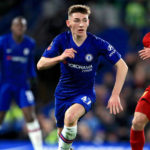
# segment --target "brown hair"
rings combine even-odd
[[[91,13],[90,7],[89,7],[85,5],[73,5],[69,7],[68,12],[68,16],[70,16],[74,13],[78,12],[84,14],[88,14],[88,17]]]

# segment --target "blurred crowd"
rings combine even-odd
[[[110,115],[108,110],[106,108],[107,104],[114,82],[115,69],[102,57],[100,57],[98,71],[96,77],[96,102],[92,110],[84,117],[80,120],[78,129],[79,131],[77,141],[98,143],[109,142],[116,142],[120,141],[125,142],[129,141],[130,129],[132,119],[135,107],[138,100],[150,82],[150,70],[148,69],[150,65],[150,60],[141,61],[138,56],[138,51],[143,48],[142,41],[142,37],[148,32],[150,32],[150,1],[146,0],[86,0],[86,2],[83,0],[42,0],[44,1],[36,0],[15,0],[11,1],[7,0],[0,3],[0,35],[9,32],[9,28],[12,18],[18,15],[24,16],[29,21],[27,34],[31,36],[36,40],[37,46],[35,52],[35,62],[36,64],[45,49],[56,35],[66,30],[65,21],[67,18],[67,8],[73,4],[86,4],[91,7],[92,13],[90,20],[91,23],[88,31],[97,35],[111,43],[121,54],[123,58],[126,62],[129,68],[129,70],[125,84],[121,93],[121,100],[124,110],[123,112],[116,116]],[[42,128],[45,142],[49,144],[57,142],[57,134],[54,115],[54,91],[59,78],[59,64],[51,69],[43,71],[37,72],[38,74],[37,85],[32,85],[32,89],[35,95],[37,104],[36,109],[39,121]],[[7,114],[2,128],[0,131],[0,138],[16,138],[23,139],[27,138],[26,129],[21,111],[14,103],[11,109]],[[146,141],[150,143],[150,126],[146,126]]]

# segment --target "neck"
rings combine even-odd
[[[87,37],[87,34],[86,34],[83,36],[73,35],[73,39],[75,43],[79,46],[84,42]]]
[[[17,36],[13,34],[13,39],[18,43],[22,42],[23,38],[23,36]]]

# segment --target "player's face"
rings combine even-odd
[[[17,19],[15,20],[14,20],[11,27],[12,33],[16,36],[23,36],[23,35],[26,30],[26,24],[25,20],[21,19],[22,20]]]
[[[73,13],[66,22],[67,25],[70,29],[73,35],[82,36],[86,35],[86,32],[89,25],[89,21],[88,16],[87,14],[77,13]]]

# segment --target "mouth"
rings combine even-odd
[[[85,30],[83,29],[78,29],[78,32],[83,32]]]

